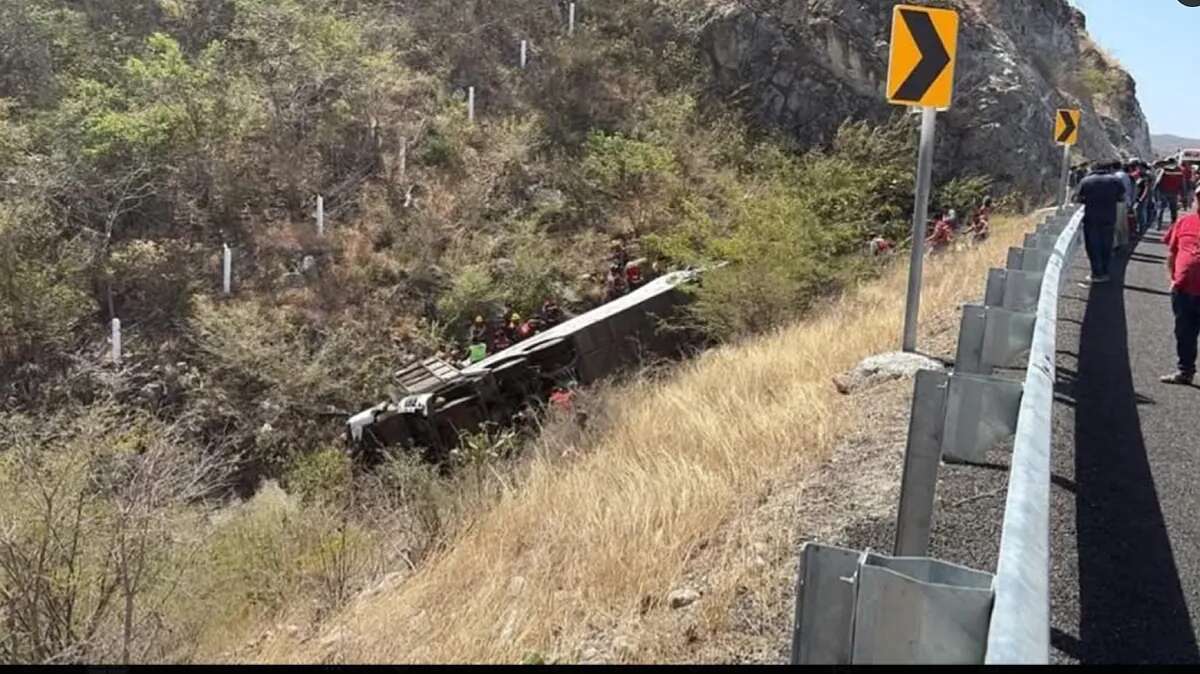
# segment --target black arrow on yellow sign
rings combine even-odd
[[[1071,142],[1077,128],[1072,111],[1068,110],[1060,110],[1059,115],[1062,122],[1060,135],[1056,138],[1058,143],[1066,143]]]
[[[891,97],[898,100],[921,100],[926,93],[951,62],[951,57],[946,49],[930,16],[927,12],[905,9],[901,9],[900,14],[907,26],[921,54],[921,59],[908,77]]]

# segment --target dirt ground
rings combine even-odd
[[[913,388],[913,379],[903,378],[859,389],[844,397],[846,414],[855,416],[854,431],[840,440],[827,460],[792,477],[764,485],[761,494],[744,502],[743,511],[713,537],[738,537],[747,542],[765,582],[747,583],[729,615],[710,630],[697,629],[706,620],[700,603],[659,614],[679,636],[678,662],[770,664],[786,663],[790,654],[799,550],[807,542],[887,550],[891,546],[890,531],[878,524],[895,519]],[[920,352],[944,362],[951,362],[957,342],[959,310],[951,314],[932,316],[923,326]],[[687,586],[703,594],[708,576],[720,572],[719,561],[699,554],[689,570]]]

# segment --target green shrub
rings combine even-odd
[[[1119,71],[1095,65],[1084,65],[1078,73],[1078,80],[1080,85],[1089,96],[1096,97],[1110,97],[1119,92],[1122,82],[1122,77]]]
[[[352,470],[350,460],[343,448],[332,446],[299,456],[288,471],[284,481],[285,487],[307,501],[341,503],[348,495],[351,488]]]
[[[862,123],[844,124],[828,151],[813,151],[796,159],[774,143],[761,143],[745,148],[748,159],[737,173],[719,173],[708,182],[716,188],[705,192],[704,201],[693,198],[678,198],[679,214],[677,224],[645,239],[652,251],[674,261],[698,265],[728,262],[729,266],[708,274],[691,311],[701,327],[712,336],[725,339],[774,327],[801,314],[818,297],[833,290],[865,269],[855,258],[864,241],[876,233],[899,239],[906,230],[912,201],[912,129],[902,120],[878,127]]]
[[[41,360],[58,355],[72,348],[79,340],[78,329],[95,307],[84,288],[86,252],[74,243],[64,244],[58,240],[53,226],[44,212],[37,208],[0,201],[0,367]]]
[[[316,610],[321,614],[337,608],[369,578],[376,562],[373,553],[379,543],[358,524],[348,519],[341,508],[320,503],[306,504],[269,482],[249,501],[224,512],[208,536],[203,554],[206,577],[193,580],[197,603],[213,617],[226,624],[274,615],[304,598],[317,603]]]
[[[987,196],[991,194],[992,178],[985,176],[971,176],[964,178],[954,178],[944,184],[938,189],[933,202],[935,209],[940,210],[955,209],[960,221],[965,223]]]

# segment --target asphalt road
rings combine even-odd
[[[1056,486],[1052,506],[1052,655],[1057,662],[1106,663],[1200,663],[1197,628],[1200,624],[1200,389],[1162,385],[1157,378],[1174,370],[1175,358],[1172,317],[1161,235],[1152,231],[1117,266],[1113,284],[1086,289],[1072,283],[1086,275],[1086,259],[1079,255],[1061,299],[1058,344],[1058,382],[1054,420]]]
[[[1200,663],[1200,441],[1200,389],[1161,385],[1157,378],[1174,370],[1175,352],[1163,247],[1159,235],[1150,231],[1132,253],[1116,261],[1113,284],[1086,289],[1077,285],[1087,274],[1086,258],[1081,248],[1070,271],[1060,300],[1051,510],[1051,554],[1052,662],[1093,664]],[[989,453],[987,467],[944,465],[940,468],[930,551],[932,557],[995,573],[1007,482],[1009,453],[1002,448]],[[878,519],[859,523],[847,533],[846,547],[891,551],[895,522]]]

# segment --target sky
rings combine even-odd
[[[1171,134],[1200,139],[1200,84],[1193,79],[1200,69],[1200,7],[1187,8],[1177,0],[1073,0],[1074,4],[1085,12],[1090,35],[1130,71],[1137,83],[1139,99],[1153,134]],[[1169,59],[1173,66],[1163,63]]]

